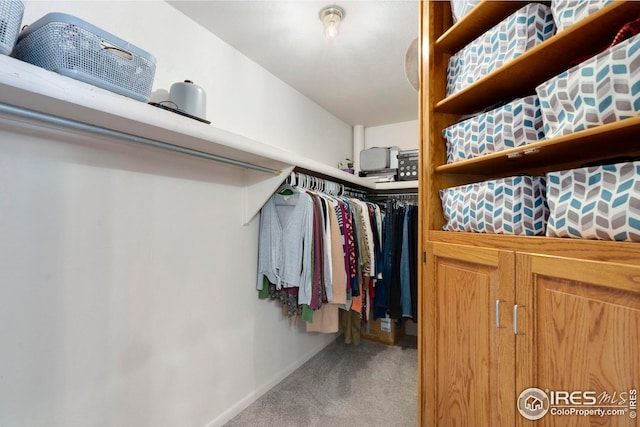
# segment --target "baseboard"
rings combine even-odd
[[[250,405],[300,367],[334,341],[338,337],[337,333],[333,339],[312,349],[301,358],[277,373],[267,382],[247,395],[235,404],[211,421],[204,427],[220,427],[229,421],[240,413]]]

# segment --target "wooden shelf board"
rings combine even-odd
[[[594,54],[613,39],[622,25],[636,18],[640,13],[640,2],[628,1],[630,2],[613,2],[518,57],[462,90],[438,102],[433,109],[437,112],[465,114],[481,110],[493,104],[534,93],[535,87],[571,67],[572,62],[579,58]]]
[[[542,236],[519,236],[445,231],[437,230],[429,230],[429,241],[457,244],[466,246],[483,247],[492,247],[500,249],[520,251],[558,256],[577,257],[603,261],[640,265],[640,242],[625,242],[562,238]]]
[[[530,2],[526,1],[520,1],[500,2],[484,0],[472,9],[457,23],[451,27],[435,41],[435,48],[440,52],[455,53],[480,36],[489,28],[498,24],[504,19],[516,11]]]
[[[576,164],[607,159],[611,153],[617,153],[621,156],[627,156],[631,157],[640,155],[640,116],[607,124],[548,140],[541,141],[524,146],[491,154],[484,156],[439,166],[435,168],[435,173],[468,174],[490,174],[495,175],[513,172],[522,172],[533,168],[548,167],[548,170],[554,170],[554,166],[566,163],[568,159]]]

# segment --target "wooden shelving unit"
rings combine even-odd
[[[438,191],[452,186],[525,173],[535,175],[597,163],[610,163],[640,156],[640,116],[456,163],[446,164],[446,144],[441,130],[459,121],[464,115],[535,93],[535,87],[609,45],[620,28],[640,15],[640,2],[616,0],[455,94],[446,97],[447,64],[452,55],[528,2],[482,1],[453,26],[449,1],[421,2],[422,83],[421,90],[420,250],[423,262],[419,274],[419,301],[421,317],[419,328],[419,425],[462,425],[495,426],[532,425],[516,411],[518,393],[529,387],[552,390],[594,389],[605,379],[623,389],[630,380],[638,382],[640,339],[627,340],[615,325],[640,323],[640,243],[482,234],[441,231],[445,222]],[[578,365],[574,359],[584,345],[598,354],[598,358],[589,356]],[[615,376],[597,363],[603,358],[619,368]],[[559,340],[558,331],[570,331]],[[596,319],[611,319],[606,325]]]
[[[446,160],[446,144],[441,130],[459,121],[462,115],[489,107],[495,103],[533,94],[536,86],[569,68],[579,58],[594,54],[609,44],[621,26],[640,15],[640,2],[628,1],[617,1],[610,4],[520,56],[464,89],[450,96],[446,96],[446,71],[450,55],[477,37],[479,30],[486,31],[527,2],[502,2],[485,0],[476,6],[463,20],[449,27],[451,21],[442,21],[450,13],[448,5],[435,4],[430,8],[433,20],[429,25],[431,42],[429,46],[432,56],[429,72],[429,93],[423,106],[426,132],[423,149],[423,175],[429,206],[434,206],[427,215],[430,229],[439,229],[444,223],[440,208],[439,189],[480,180],[523,173],[540,174],[551,171],[578,167],[584,164],[640,155],[640,138],[635,137],[640,130],[640,116],[496,153],[448,164]],[[472,36],[466,36],[466,28]]]

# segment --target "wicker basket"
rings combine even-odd
[[[60,13],[50,13],[32,24],[20,34],[12,55],[21,60],[64,75],[129,97],[146,103],[150,97],[155,73],[156,61],[152,55],[121,39],[76,17]]]
[[[12,51],[19,33],[24,11],[24,6],[22,2],[18,0],[0,0],[0,54],[9,55]]]

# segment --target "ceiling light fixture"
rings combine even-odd
[[[323,23],[324,27],[324,34],[328,39],[332,39],[336,37],[339,33],[339,29],[341,21],[344,17],[345,13],[344,9],[338,6],[329,6],[322,9],[319,14],[320,18]]]

